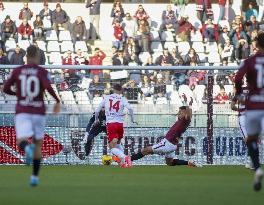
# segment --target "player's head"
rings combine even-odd
[[[30,45],[27,49],[27,53],[26,55],[27,59],[27,63],[30,64],[39,64],[39,49],[34,45]]]
[[[257,37],[255,38],[256,42],[256,44],[257,48],[263,52],[264,50],[264,32],[259,32]]]
[[[114,93],[121,94],[122,94],[122,86],[119,84],[115,84],[113,87],[113,89]]]
[[[187,119],[190,119],[191,117],[191,109],[187,106],[181,106],[180,108],[179,106],[178,119],[185,119],[183,118]]]

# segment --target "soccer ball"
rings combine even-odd
[[[102,164],[105,165],[111,165],[112,161],[112,157],[107,155],[103,155],[102,158]]]

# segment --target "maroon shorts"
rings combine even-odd
[[[107,136],[108,142],[110,142],[115,138],[119,140],[123,138],[124,131],[123,127],[123,123],[108,123],[107,126]]]

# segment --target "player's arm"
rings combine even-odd
[[[236,94],[237,96],[241,94],[242,92],[243,78],[247,71],[248,67],[247,68],[247,63],[244,62],[246,61],[242,62],[240,67],[237,73],[236,72],[235,80],[235,84]]]
[[[105,98],[103,98],[103,99],[97,108],[96,107],[95,114],[95,123],[98,123],[99,121],[99,114],[103,107],[105,107]]]
[[[15,93],[12,89],[12,87],[15,83],[14,71],[13,73],[12,71],[11,75],[5,83],[4,85],[3,92],[9,95],[16,95],[16,91]]]
[[[125,106],[128,110],[130,117],[132,123],[136,123],[135,120],[133,108],[131,106],[128,102],[127,99],[124,98],[124,104]]]

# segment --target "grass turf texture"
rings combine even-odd
[[[41,171],[40,182],[40,187],[29,187],[29,176],[31,172],[31,168],[24,166],[0,166],[0,205],[58,205],[89,204],[93,205],[100,204],[114,205],[121,204],[152,204],[167,205],[176,204],[180,205],[187,204],[201,204],[205,205],[230,204],[234,205],[261,204],[264,202],[264,189],[258,193],[253,192],[252,186],[253,172],[241,166],[208,166],[201,168],[157,166],[137,166],[130,169],[122,169],[118,167],[110,166],[44,166]]]

